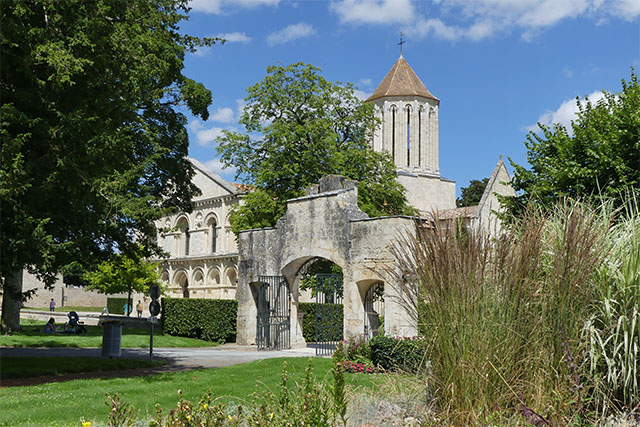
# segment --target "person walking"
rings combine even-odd
[[[143,307],[143,303],[142,305],[141,301],[138,301],[136,308],[137,312],[138,318],[141,318],[142,317]]]
[[[55,302],[54,298],[51,298],[51,300],[49,304],[49,308],[50,312],[54,312],[55,310]]]

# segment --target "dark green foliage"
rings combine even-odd
[[[604,92],[604,98],[596,103],[577,101],[579,111],[569,130],[559,123],[548,126],[539,123],[539,131],[529,133],[526,143],[529,169],[510,161],[514,168],[513,187],[521,195],[503,199],[512,213],[521,214],[529,200],[550,207],[562,196],[575,199],[601,195],[606,199],[613,199],[617,207],[621,206],[630,188],[640,188],[640,87],[637,76],[632,69],[630,81],[622,80],[622,91],[615,94]]]
[[[373,115],[373,107],[364,103],[354,95],[354,87],[350,84],[332,83],[322,77],[318,68],[297,62],[287,67],[275,66],[268,67],[265,79],[248,89],[247,104],[240,121],[245,133],[226,131],[217,140],[223,164],[237,168],[237,178],[256,187],[255,191],[246,196],[244,205],[236,207],[229,217],[234,231],[275,225],[278,218],[284,213],[286,200],[304,195],[304,189],[327,175],[337,174],[359,181],[359,207],[372,217],[384,215],[411,214],[416,211],[407,204],[404,187],[396,180],[396,168],[389,154],[375,152],[368,146],[377,123]]]
[[[228,300],[169,298],[162,298],[162,326],[165,334],[195,338],[211,341],[228,342],[235,342],[236,336],[236,325],[238,304],[236,300]]]
[[[481,199],[487,184],[488,184],[489,178],[484,178],[481,180],[471,180],[468,187],[461,187],[461,196],[456,199],[456,207],[462,207],[473,206],[478,205]]]
[[[0,44],[0,91],[3,97],[0,112],[0,215],[2,234],[0,269],[4,291],[2,317],[11,329],[19,327],[19,311],[13,307],[23,291],[15,273],[26,268],[50,285],[62,267],[76,261],[83,265],[95,264],[114,253],[130,254],[132,246],[141,245],[144,257],[162,253],[152,240],[157,236],[153,221],[175,209],[190,210],[192,197],[199,191],[191,181],[193,169],[187,158],[189,141],[185,127],[187,109],[206,120],[212,95],[205,87],[182,74],[185,53],[200,45],[211,45],[215,39],[201,40],[180,33],[180,22],[187,18],[188,2],[181,0],[31,0],[3,0],[1,9]]]
[[[297,309],[304,314],[303,321],[303,336],[306,342],[316,342],[316,305],[318,305],[318,310],[324,319],[328,319],[332,323],[326,327],[327,332],[325,336],[320,338],[326,341],[341,341],[343,338],[343,304],[324,304],[308,303],[300,302]]]
[[[370,340],[369,344],[371,348],[371,360],[375,366],[386,370],[408,372],[418,372],[424,369],[426,361],[426,343],[424,339],[418,338],[395,338],[379,335]]]
[[[110,314],[124,314],[124,306],[128,300],[127,298],[113,297],[107,297],[107,309]]]

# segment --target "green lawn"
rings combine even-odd
[[[224,368],[195,370],[140,377],[80,380],[34,386],[5,388],[0,389],[0,425],[19,426],[79,426],[81,417],[94,422],[102,423],[106,421],[109,409],[105,404],[105,393],[119,393],[123,401],[134,405],[140,417],[155,413],[154,407],[159,402],[165,411],[175,407],[178,397],[177,391],[181,389],[185,398],[197,402],[207,389],[211,389],[212,395],[227,403],[244,405],[251,400],[251,394],[265,387],[275,391],[280,381],[283,361],[287,360],[289,381],[295,381],[301,378],[308,363],[306,358],[278,358],[263,360]],[[384,380],[384,376],[368,376],[364,374],[348,374],[346,378],[349,385],[373,388],[377,382]],[[332,363],[331,359],[312,358],[315,377],[326,379]]]
[[[94,312],[101,313],[104,307],[98,307],[76,306],[66,306],[62,307],[57,307],[55,312],[62,312],[67,313],[71,311],[75,311],[79,313],[82,312]],[[24,307],[28,310],[43,311],[49,311],[48,305],[47,307]]]
[[[48,375],[60,375],[66,373],[71,373],[105,371],[144,368],[159,366],[166,364],[164,361],[155,361],[117,358],[113,359],[85,357],[0,357],[0,380],[9,379],[34,377]]]
[[[34,329],[37,328],[42,330],[46,322],[42,321],[28,320],[21,320],[23,331],[6,335],[0,335],[0,347],[76,347],[80,348],[101,347],[102,343],[102,327],[94,326],[87,326],[88,335],[64,334],[45,334]],[[213,347],[219,344],[213,342],[189,338],[171,336],[160,334],[157,328],[154,332],[154,347]],[[149,348],[149,331],[142,329],[123,328],[121,347],[126,348]]]

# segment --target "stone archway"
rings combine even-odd
[[[414,232],[416,219],[412,217],[398,216],[371,219],[357,207],[357,183],[339,176],[328,176],[307,190],[307,196],[287,201],[287,211],[274,228],[242,231],[238,236],[239,246],[237,343],[242,344],[255,344],[257,311],[255,293],[250,284],[257,282],[259,276],[283,276],[291,286],[292,299],[297,302],[299,284],[295,282],[297,272],[308,259],[318,257],[328,259],[340,266],[343,270],[344,314],[344,338],[363,334],[365,322],[364,304],[358,283],[366,279],[383,280],[384,271],[393,268],[390,248],[400,234]],[[390,283],[385,288],[385,309],[389,314],[385,319],[385,331],[390,334],[412,336],[418,333],[411,313],[402,310],[402,304],[394,304],[393,300],[400,288]],[[301,328],[291,328],[291,343],[293,347],[304,345]],[[296,323],[298,315],[296,303],[291,306],[291,317]]]

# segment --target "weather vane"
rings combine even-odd
[[[401,52],[401,56],[403,53],[403,44],[406,42],[403,39],[403,32],[400,32],[400,42],[397,44],[400,46]]]

